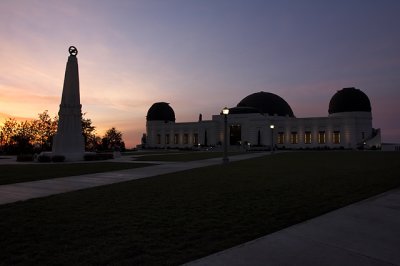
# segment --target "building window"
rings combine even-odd
[[[298,136],[297,132],[291,132],[290,138],[291,144],[298,144]]]
[[[170,136],[171,135],[167,134],[165,136],[165,144],[169,144],[170,142]]]
[[[161,144],[161,135],[159,134],[157,134],[157,144]]]
[[[183,144],[188,144],[188,140],[189,140],[188,134],[184,134],[183,139]]]
[[[306,131],[305,134],[305,138],[304,140],[305,144],[311,144],[312,140],[312,138],[311,131]]]
[[[179,134],[174,134],[174,144],[179,144]]]
[[[325,144],[326,142],[326,138],[325,131],[319,131],[318,136],[318,143],[321,144]]]
[[[241,129],[241,125],[239,124],[233,124],[235,125],[231,125],[229,131],[230,140],[229,140],[230,145],[240,145],[241,143],[241,138],[242,134]]]
[[[193,136],[193,143],[194,145],[198,145],[199,143],[198,139],[198,135],[196,132]]]
[[[284,144],[285,139],[284,136],[284,132],[278,132],[278,138],[277,143],[280,144]]]
[[[336,144],[340,144],[340,131],[334,131],[333,136],[333,143]]]

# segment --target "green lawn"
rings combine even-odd
[[[134,157],[135,160],[140,161],[175,161],[184,162],[188,161],[201,160],[221,157],[223,156],[223,152],[209,152],[195,151],[192,151],[188,152],[175,153],[157,154],[153,154]],[[241,154],[246,153],[244,152],[229,152],[229,156]]]
[[[400,186],[400,153],[370,152],[294,152],[209,167],[79,191],[18,203],[0,206],[0,264],[12,265],[177,265],[264,235],[349,204]]]
[[[193,152],[191,151],[187,151],[168,149],[155,149],[153,150],[139,150],[135,151],[121,152],[121,155],[124,156],[131,156],[142,155],[159,154],[169,154],[176,153]]]
[[[48,164],[22,164],[4,165],[0,165],[0,185],[23,182],[61,177],[94,173],[112,171],[148,166],[152,164],[138,163],[127,163],[105,162],[98,162],[94,163],[70,163]]]

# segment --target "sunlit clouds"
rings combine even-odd
[[[362,1],[354,0],[333,2],[295,1],[135,1],[79,0],[64,1],[2,0],[0,6],[0,112],[7,116],[33,118],[46,109],[54,117],[59,108],[69,45],[75,45],[79,51],[78,56],[82,110],[97,128],[98,135],[114,126],[124,133],[124,140],[129,148],[138,144],[145,129],[145,119],[148,108],[155,102],[168,101],[175,111],[178,122],[197,120],[200,112],[208,120],[225,106],[235,106],[241,99],[254,92],[267,91],[277,94],[288,102],[297,117],[309,117],[326,116],[330,99],[336,91],[344,87],[357,87],[369,96],[373,108],[374,126],[382,128],[383,142],[400,141],[399,105],[394,103],[400,99],[400,36],[397,31],[400,26],[400,4],[396,1]]]

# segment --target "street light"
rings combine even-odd
[[[224,149],[223,160],[223,164],[225,164],[229,163],[228,152],[228,136],[227,121],[227,117],[229,113],[229,108],[225,107],[226,108],[223,108],[222,112],[224,116]]]
[[[274,125],[272,124],[270,125],[271,133],[271,154],[275,153],[274,152],[274,149],[273,136]]]

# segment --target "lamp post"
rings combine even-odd
[[[229,163],[228,152],[228,136],[227,121],[227,117],[229,113],[229,108],[225,107],[226,108],[223,108],[222,112],[224,116],[224,147],[223,160],[223,164],[225,164]]]
[[[270,125],[271,133],[271,154],[275,153],[274,152],[274,144],[273,140],[274,136],[273,138],[274,125],[272,124]]]

